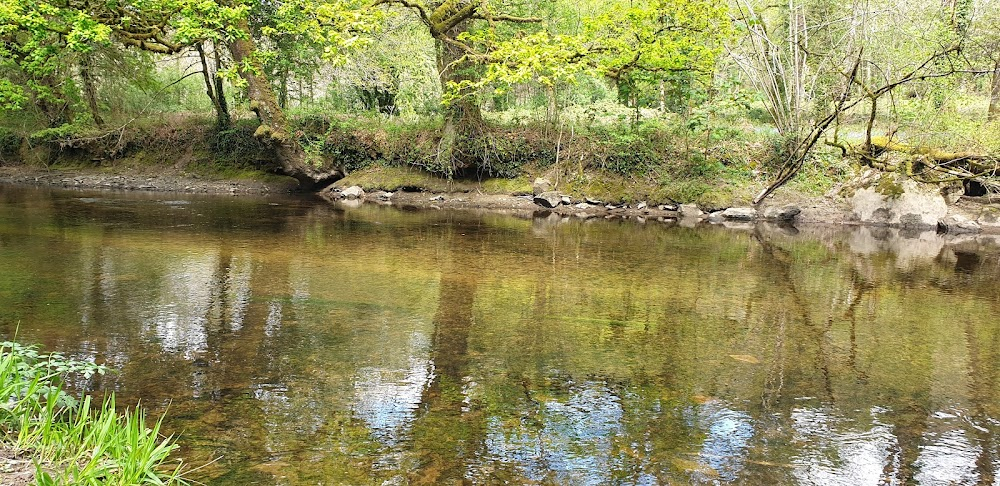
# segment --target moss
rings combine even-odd
[[[510,179],[498,178],[488,179],[482,182],[482,190],[487,193],[492,194],[504,194],[523,195],[532,193],[532,185],[527,176],[522,176]]]
[[[876,192],[890,199],[895,199],[904,194],[905,190],[897,180],[895,174],[882,174],[878,182],[875,187]]]

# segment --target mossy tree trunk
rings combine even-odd
[[[459,92],[459,96],[444,107],[444,124],[437,159],[439,167],[444,167],[450,174],[459,173],[476,166],[478,159],[473,148],[477,138],[481,136],[483,129],[483,121],[480,107],[472,92]],[[476,79],[476,65],[468,60],[460,47],[449,42],[468,29],[467,20],[459,23],[444,33],[438,41],[437,59],[441,86],[443,91],[448,91],[452,84]]]
[[[319,189],[335,181],[343,176],[341,169],[325,169],[311,165],[301,144],[291,133],[287,119],[256,55],[257,49],[246,20],[235,26],[244,33],[244,38],[233,40],[229,45],[229,50],[241,76],[247,82],[247,95],[250,102],[250,109],[255,112],[260,124],[254,135],[273,147],[278,162],[281,166],[284,173],[298,180],[302,187],[309,190]]]
[[[81,79],[84,93],[92,119],[98,127],[104,127],[105,122],[100,114],[97,98],[97,94],[96,81],[92,72],[93,60],[91,54],[84,54],[81,59],[79,72]]]

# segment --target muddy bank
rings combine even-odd
[[[25,166],[0,166],[0,183],[68,188],[185,193],[198,194],[260,195],[295,192],[297,186],[294,180],[276,177],[271,180],[229,179],[220,179],[181,171],[165,172],[158,166],[147,171],[133,168],[110,171],[87,169],[53,168],[49,169]]]

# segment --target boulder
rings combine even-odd
[[[938,222],[938,230],[951,234],[964,234],[977,233],[981,232],[981,228],[978,222],[969,219],[961,215],[953,214],[945,217]]]
[[[697,205],[693,204],[683,204],[679,207],[679,211],[682,217],[686,219],[689,218],[696,218],[701,217],[704,213],[699,209]]]
[[[341,191],[341,197],[347,199],[358,199],[363,198],[365,194],[362,188],[358,186],[351,186]]]
[[[1000,233],[1000,209],[992,206],[984,207],[976,221],[984,232],[995,233]]]
[[[552,190],[552,182],[547,179],[543,178],[536,178],[532,186],[533,195],[537,196],[543,193],[548,192]]]
[[[643,210],[647,208],[647,206],[648,206],[646,201],[641,201],[636,205],[636,209],[639,210]]]
[[[546,191],[548,192],[543,192],[534,196],[534,203],[546,208],[554,208],[562,204],[562,196],[554,191]]]
[[[758,216],[757,210],[753,208],[739,207],[727,208],[722,213],[722,217],[727,220],[744,221],[750,221],[755,220]]]
[[[901,175],[887,173],[865,177],[850,199],[850,204],[854,215],[860,223],[877,224],[910,228],[936,228],[938,222],[948,214],[948,206],[938,186],[921,184]]]
[[[562,194],[561,199],[562,204],[567,205],[568,205],[572,204],[572,200],[570,196],[563,195]]]
[[[575,205],[574,208],[584,210],[591,209],[593,206],[590,204],[583,202],[582,202]]]
[[[763,215],[764,219],[775,221],[792,221],[802,211],[800,207],[793,205],[787,205],[779,207],[771,207],[765,208]]]

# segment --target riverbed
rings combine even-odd
[[[241,197],[61,190],[0,185],[0,335],[113,367],[115,373],[70,385],[98,394],[114,391],[123,407],[139,403],[166,416],[164,432],[177,435],[193,478],[211,485],[382,484],[895,484],[979,484],[995,482],[1000,424],[1000,248],[994,236],[958,237],[886,228],[752,225],[726,228],[539,214],[530,217],[466,211],[406,210],[369,204],[349,209],[306,197]]]

